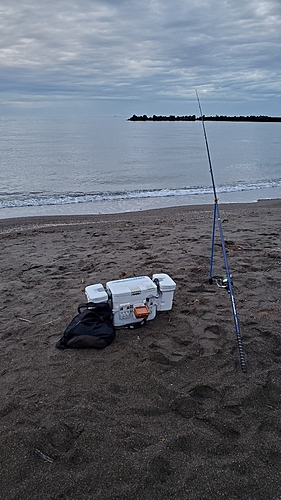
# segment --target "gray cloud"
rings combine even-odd
[[[101,1],[89,0],[32,1],[0,0],[0,62],[1,66],[0,85],[0,104],[10,106],[45,106],[67,101],[86,102],[92,100],[116,100],[123,104],[125,111],[131,107],[125,101],[142,104],[168,101],[183,102],[194,101],[194,87],[211,103],[234,101],[238,103],[265,102],[269,109],[276,109],[280,104],[281,76],[280,66],[281,8],[279,0],[189,0],[149,0],[105,0]]]

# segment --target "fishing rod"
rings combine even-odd
[[[225,266],[227,281],[227,286],[230,297],[234,321],[238,345],[240,360],[241,368],[243,372],[247,372],[247,370],[244,353],[242,341],[233,293],[231,276],[230,274],[222,226],[216,188],[213,171],[211,157],[203,115],[198,93],[196,89],[196,95],[198,103],[204,136],[206,147],[209,166],[213,190],[214,196],[214,212],[213,219],[212,242],[210,262],[210,274],[209,281],[210,285],[213,281],[212,272],[213,259],[214,253],[214,247],[215,233],[216,219],[218,224]]]

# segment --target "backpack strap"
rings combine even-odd
[[[112,309],[109,304],[108,302],[101,302],[99,303],[90,302],[86,303],[79,304],[78,311],[80,315],[82,309],[86,309],[87,312],[91,311],[92,314],[97,316],[101,321],[108,320],[112,319]]]
[[[93,307],[95,307],[95,304],[91,302],[87,302],[89,303],[81,303],[78,307],[78,313],[80,314],[82,311],[82,309],[87,309],[92,306]]]
[[[108,306],[108,304],[103,302],[101,303],[88,302],[86,303],[81,303],[78,307],[78,311],[80,315],[82,309],[89,309],[94,312],[95,312],[95,310],[101,307]]]

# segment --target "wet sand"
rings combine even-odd
[[[281,500],[281,307],[280,290],[281,272],[280,199],[249,204],[219,205],[230,271],[233,277],[233,290],[248,372],[242,373],[230,297],[227,291],[209,283],[209,267],[213,213],[213,206],[184,207],[114,215],[10,219],[0,220],[1,276],[2,299],[1,304],[1,477],[0,498],[4,500],[41,499],[86,500],[106,499],[111,500]],[[55,344],[85,298],[84,290],[87,285],[128,277],[161,273],[168,273],[177,284],[172,311],[161,312],[139,330],[117,329],[115,342],[103,350],[57,350]],[[220,237],[217,230],[212,274],[222,276],[225,272]]]

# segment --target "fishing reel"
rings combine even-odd
[[[221,288],[226,289],[229,293],[229,283],[227,275],[225,275],[221,277],[214,276],[209,279],[209,282],[211,285],[214,281],[216,283],[219,288]],[[232,276],[230,273],[231,286],[233,285]]]

